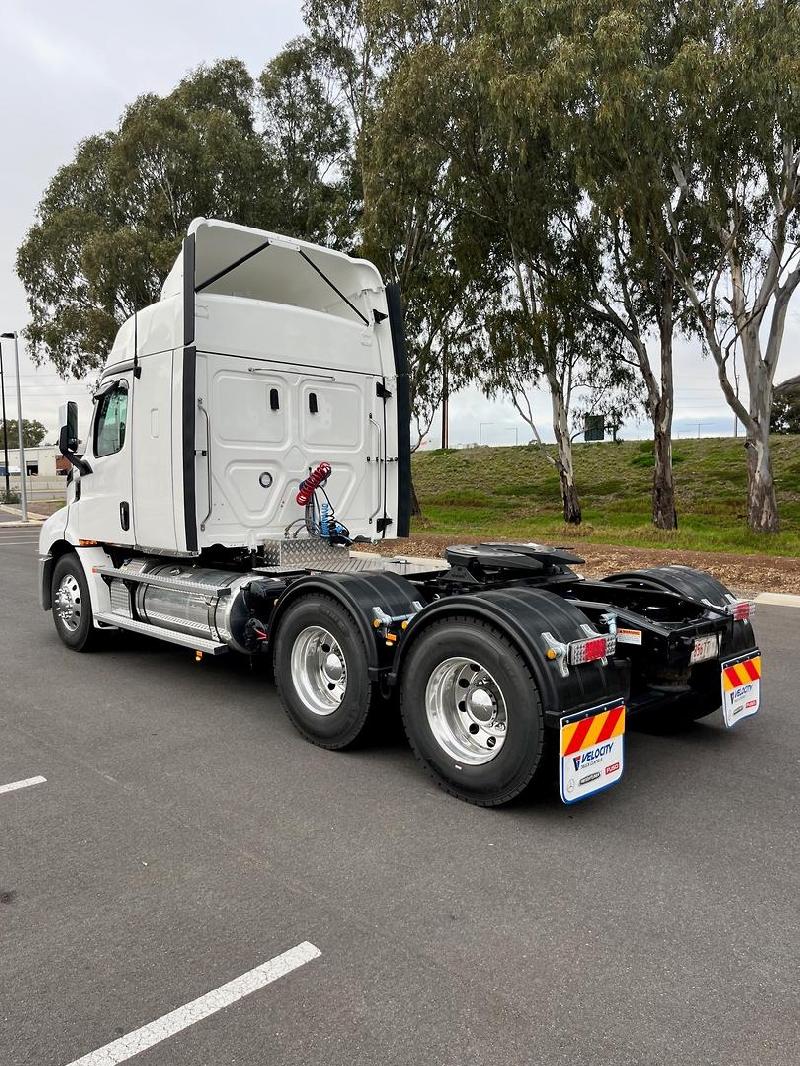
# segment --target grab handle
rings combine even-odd
[[[383,456],[383,435],[382,428],[378,422],[373,418],[372,414],[369,414],[369,422],[377,429],[378,439],[378,455],[375,463],[378,475],[378,502],[376,508],[369,517],[370,524],[382,508],[381,491],[381,460]]]
[[[208,495],[208,510],[200,525],[200,530],[204,531],[208,520],[213,510],[213,487],[212,470],[211,441],[210,420],[208,412],[204,404],[202,397],[197,400],[198,409],[204,414],[206,422],[207,443],[206,450],[198,453],[207,457]]]

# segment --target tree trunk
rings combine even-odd
[[[660,388],[657,395],[651,395],[651,401],[654,435],[654,468],[652,498],[652,519],[656,528],[667,530],[678,529],[678,522],[675,497],[672,456],[672,425],[674,401],[673,368],[673,327],[674,281],[668,272],[662,284],[659,318],[660,361]]]
[[[422,511],[418,499],[413,478],[413,475],[411,478],[411,501],[410,512],[412,517],[422,517]]]
[[[654,420],[654,467],[652,501],[652,515],[654,526],[664,530],[674,530],[678,528],[678,522],[675,498],[672,457],[671,418],[661,412],[662,404],[658,404],[659,409]]]
[[[559,474],[564,520],[567,524],[579,525],[582,520],[581,506],[572,470],[559,465]]]
[[[769,434],[769,418],[764,422],[759,422],[755,431],[748,433],[748,492],[747,509],[748,525],[754,532],[773,533],[779,531],[779,516],[772,467]]]
[[[747,427],[748,479],[747,517],[750,530],[761,533],[772,533],[779,531],[779,518],[772,466],[769,434],[773,400],[773,377],[762,356],[760,338],[756,325],[749,324],[740,334],[744,361],[748,379],[750,418]]]
[[[569,433],[568,414],[563,397],[560,383],[556,377],[548,375],[548,382],[550,386],[553,414],[553,425],[557,448],[557,459],[556,463],[559,475],[564,520],[566,524],[580,525],[582,518],[581,507],[574,475],[572,444]]]

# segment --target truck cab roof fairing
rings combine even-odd
[[[381,291],[383,284],[379,272],[369,261],[351,258],[343,253],[269,232],[218,221],[195,219],[188,231],[195,236],[195,286],[205,294],[242,298],[303,307],[355,321],[357,316],[371,317],[371,309],[361,294],[371,291]],[[183,258],[181,254],[163,284],[161,295],[162,302],[183,292]]]

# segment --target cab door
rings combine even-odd
[[[377,378],[363,374],[338,371],[335,375],[305,374],[300,378],[297,394],[298,404],[297,437],[306,459],[306,471],[301,471],[301,477],[323,460],[330,463],[332,471],[326,490],[335,508],[337,518],[352,530],[369,535],[377,533],[377,521],[383,512],[385,455],[383,404],[376,392]]]
[[[80,478],[80,498],[77,506],[79,539],[131,546],[134,542],[132,504],[132,479],[131,446],[127,431],[132,409],[132,374],[128,372],[106,382],[95,396],[95,404],[89,440],[83,455],[91,467],[91,473],[83,473]]]

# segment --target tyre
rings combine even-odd
[[[455,617],[432,624],[414,643],[404,665],[401,683],[401,713],[405,730],[416,757],[442,788],[459,798],[483,806],[499,806],[517,797],[529,786],[543,764],[545,733],[542,705],[536,683],[516,648],[493,627],[468,617]]]
[[[322,594],[311,594],[291,604],[280,622],[275,644],[274,673],[279,695],[289,719],[304,737],[319,746],[333,750],[345,749],[356,742],[366,725],[373,697],[373,688],[368,672],[366,647],[351,614],[335,600]]]
[[[83,568],[76,555],[69,553],[62,556],[56,563],[53,573],[51,592],[52,614],[56,630],[63,643],[75,651],[89,651],[98,646],[101,634],[94,626],[88,586]]]

